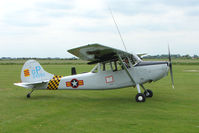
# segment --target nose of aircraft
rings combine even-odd
[[[162,64],[162,68],[164,75],[164,76],[168,76],[169,68],[169,63],[168,62],[164,62],[163,66]]]

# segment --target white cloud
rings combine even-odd
[[[124,49],[121,42],[110,14],[107,8],[107,1],[103,0],[76,0],[72,1],[58,0],[28,0],[30,1],[22,0],[15,1],[11,0],[4,1],[0,1],[0,56],[15,56],[19,57],[23,56],[30,57],[64,57],[69,56],[65,50],[90,43],[102,43],[102,44],[117,48]],[[126,1],[117,0],[115,1],[109,1],[127,46],[130,52],[156,54],[167,53],[167,46],[168,42],[171,43],[172,52],[176,54],[198,54],[199,46],[199,41],[198,37],[199,33],[198,27],[199,17],[199,4],[188,4],[187,6],[184,4],[179,5],[179,2],[172,3],[165,0],[161,0],[157,2],[153,1],[139,0],[124,0]]]

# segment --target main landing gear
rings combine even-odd
[[[153,96],[153,92],[151,90],[147,89],[145,89],[145,87],[141,84],[142,85],[137,84],[136,86],[138,91],[138,93],[135,98],[136,102],[145,102],[147,96],[148,97],[152,97]],[[144,92],[144,93],[145,94],[141,93],[140,86],[143,88]]]
[[[33,88],[27,95],[27,98],[30,98],[32,93],[34,90]]]

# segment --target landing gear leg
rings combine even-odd
[[[30,98],[31,95],[34,90],[33,88],[27,95],[27,98]]]
[[[139,84],[136,85],[138,92],[138,93],[135,98],[136,102],[145,102],[145,95],[141,93],[140,86]]]
[[[151,90],[147,89],[141,84],[140,86],[142,87],[144,91],[144,95],[147,97],[152,97],[153,96],[153,92]]]

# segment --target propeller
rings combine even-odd
[[[168,64],[169,62],[170,74],[172,83],[172,87],[174,90],[174,81],[173,74],[172,63],[171,59],[170,48],[168,44],[168,52],[169,60]]]

